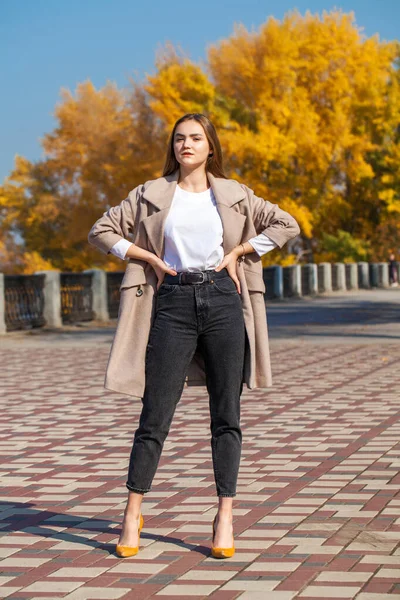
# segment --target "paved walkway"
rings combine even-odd
[[[145,520],[139,555],[123,560],[113,555],[126,498],[125,479],[129,452],[140,409],[140,401],[102,390],[102,382],[111,336],[109,329],[71,328],[65,333],[10,334],[1,340],[2,394],[0,533],[0,598],[27,599],[41,598],[100,599],[190,598],[276,600],[323,598],[369,600],[400,597],[400,488],[399,291],[392,290],[271,304],[268,309],[275,386],[268,390],[245,390],[242,397],[243,452],[234,512],[236,554],[233,559],[217,560],[210,557],[211,525],[216,506],[209,436],[208,399],[202,388],[186,389],[179,404],[154,483],[142,506]]]

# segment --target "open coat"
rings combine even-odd
[[[129,259],[121,286],[121,295],[117,327],[110,353],[104,385],[107,389],[142,398],[145,386],[145,355],[150,331],[154,319],[157,288],[157,276],[151,265],[144,260]],[[164,255],[164,227],[177,184],[179,171],[171,175],[158,178],[137,186],[120,204],[109,209],[93,226],[88,237],[89,242],[105,253],[109,253],[114,244],[122,238],[128,239],[138,246],[155,254],[162,259]],[[216,178],[210,173],[206,173],[215,197],[223,228],[223,244],[224,254],[228,253],[236,246],[263,232],[281,248],[290,239],[299,234],[300,230],[294,218],[276,205],[257,197],[250,188],[231,179]],[[237,272],[241,287],[241,296],[246,332],[247,336],[243,380],[248,389],[272,386],[265,302],[264,298],[265,286],[263,279],[261,259],[256,252],[245,255],[245,261],[237,263]],[[206,385],[203,359],[200,353],[196,352],[190,365],[185,385]],[[139,286],[144,293],[137,294]]]

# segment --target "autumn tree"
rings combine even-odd
[[[399,218],[398,141],[400,98],[395,60],[398,54],[398,43],[380,43],[377,37],[365,39],[354,23],[354,14],[324,13],[322,18],[307,13],[304,17],[295,12],[286,16],[281,24],[272,18],[255,33],[238,26],[233,36],[209,50],[210,71],[218,89],[234,100],[237,127],[225,135],[231,167],[240,178],[247,180],[266,197],[281,203],[296,216],[302,227],[303,239],[310,243],[321,241],[323,232],[334,235],[340,230],[346,231],[357,240],[370,240],[377,226],[391,215],[395,220]],[[379,244],[374,244],[370,255],[375,258]],[[386,177],[381,177],[385,168],[389,171]],[[400,250],[400,237],[396,244]]]
[[[397,42],[381,42],[377,36],[366,38],[355,24],[354,15],[334,11],[320,15],[289,13],[281,22],[271,18],[254,32],[237,25],[232,35],[209,48],[205,65],[196,64],[169,45],[157,56],[155,73],[124,92],[109,84],[99,91],[89,82],[79,85],[75,95],[63,90],[62,101],[56,108],[57,128],[43,139],[46,158],[34,165],[19,157],[14,170],[0,190],[0,229],[3,234],[0,259],[19,270],[40,261],[65,270],[78,270],[91,266],[122,267],[117,259],[101,256],[88,246],[86,238],[93,221],[110,205],[118,203],[138,183],[161,175],[167,139],[173,123],[185,112],[203,112],[215,122],[223,147],[227,175],[252,187],[257,194],[289,211],[299,221],[304,255],[317,260],[386,260],[389,249],[400,252],[400,95]],[[295,260],[291,243],[282,252],[268,253],[262,262],[287,264]]]
[[[0,189],[0,225],[3,235],[3,269],[7,271],[22,270],[26,272],[45,266],[65,270],[79,271],[90,266],[104,266],[111,269],[120,268],[120,262],[115,258],[102,256],[87,244],[87,234],[94,221],[110,206],[119,203],[142,178],[149,179],[161,173],[161,148],[164,144],[163,134],[140,88],[136,86],[128,96],[109,83],[99,91],[89,82],[79,84],[75,97],[68,91],[62,91],[62,101],[55,110],[58,125],[53,132],[44,136],[43,145],[47,158],[34,164],[18,156],[14,170]],[[37,259],[32,263],[33,255]]]

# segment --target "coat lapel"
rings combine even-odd
[[[206,173],[215,197],[223,228],[223,244],[224,254],[229,252],[242,241],[242,236],[246,217],[240,213],[237,203],[247,196],[238,182],[215,177],[210,173]],[[163,258],[164,252],[164,235],[165,223],[171,206],[179,175],[179,169],[171,175],[158,178],[150,183],[143,193],[143,198],[156,207],[157,211],[142,220],[148,239],[154,252],[158,257]]]
[[[171,206],[179,175],[178,170],[171,175],[165,177],[161,177],[151,182],[143,193],[143,198],[155,207],[156,211],[141,221],[144,228],[153,251],[159,258],[163,258],[164,252],[164,233],[165,223]]]
[[[210,172],[207,175],[216,200],[223,227],[223,244],[224,254],[228,253],[242,241],[243,230],[246,222],[246,216],[240,213],[240,201],[246,197],[245,192],[238,182],[232,180],[214,177]]]

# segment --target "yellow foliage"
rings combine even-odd
[[[148,76],[148,82],[144,87],[151,97],[150,105],[155,114],[162,119],[168,132],[177,119],[186,113],[199,112],[209,112],[213,104],[215,93],[214,88],[200,68],[186,59],[184,62],[175,61],[169,64],[162,65],[155,76]]]
[[[263,267],[278,265],[283,267],[286,266],[290,266],[297,263],[296,256],[295,254],[291,254],[279,253],[275,250],[268,253],[261,258]]]
[[[121,90],[111,83],[98,90],[90,81],[81,82],[74,93],[64,89],[55,111],[58,126],[42,140],[46,158],[35,165],[18,155],[13,171],[0,188],[0,263],[8,269],[13,256],[16,271],[31,262],[65,270],[80,270],[94,266],[123,270],[125,264],[113,257],[101,255],[87,244],[87,231],[105,209],[120,202],[135,185],[160,175],[164,161],[168,134],[175,120],[187,112],[203,112],[216,124],[223,148],[227,175],[253,188],[257,195],[280,205],[298,220],[304,241],[314,247],[328,234],[334,237],[341,230],[360,242],[371,241],[371,256],[381,256],[390,248],[400,248],[400,232],[397,223],[400,206],[400,142],[398,132],[400,117],[400,76],[395,64],[400,54],[398,42],[381,42],[377,36],[366,38],[356,25],[354,15],[336,10],[319,14],[289,12],[282,21],[270,18],[253,32],[238,24],[232,35],[209,47],[206,65],[196,64],[169,45],[157,57],[156,72],[140,84],[133,82],[132,90]],[[286,246],[283,252],[272,252],[263,257],[263,264],[292,264],[296,259]],[[339,251],[331,250],[329,256],[334,261]]]
[[[25,252],[22,256],[22,265],[21,274],[33,274],[37,271],[48,270],[56,270],[50,261],[42,258],[38,252],[35,251],[31,252]]]
[[[308,238],[312,238],[312,230],[313,216],[310,210],[305,206],[301,205],[291,198],[285,198],[281,201],[280,206],[281,208],[286,211],[294,217],[297,221],[300,227],[302,235]]]

